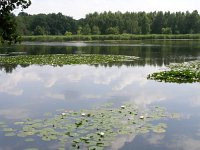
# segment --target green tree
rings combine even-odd
[[[119,34],[119,28],[117,27],[109,27],[106,31],[107,34],[115,34],[115,35]]]
[[[77,35],[81,35],[82,31],[82,27],[80,25],[77,30]]]
[[[31,5],[31,1],[29,0],[1,0],[0,3],[0,32],[1,42],[8,41],[10,43],[19,41],[18,40],[18,34],[16,32],[16,23],[15,18],[12,13],[13,10],[19,7],[23,8],[21,9],[25,9],[27,8]]]
[[[152,27],[152,33],[157,34],[159,34],[163,32],[161,31],[164,26],[164,16],[162,11],[159,11],[156,15],[153,20]]]
[[[72,32],[66,31],[65,34],[67,36],[71,36],[72,34]]]
[[[171,28],[167,27],[168,28],[162,28],[162,34],[172,34],[172,32]]]
[[[45,35],[46,33],[45,28],[40,26],[37,26],[34,31],[34,35]]]
[[[91,29],[88,23],[87,25],[83,27],[82,32],[83,35],[90,35],[91,33]]]
[[[200,17],[197,10],[196,10],[191,13],[187,12],[186,15],[186,32],[191,34],[196,33],[200,33]]]
[[[100,35],[101,33],[98,26],[93,26],[92,29],[92,34],[96,35]]]
[[[143,13],[139,13],[139,17],[138,21],[139,19],[139,24],[141,31],[142,34],[149,34],[150,32],[150,21],[148,17],[145,12],[141,12]]]

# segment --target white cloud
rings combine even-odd
[[[23,70],[17,71],[16,71],[12,74],[5,75],[5,77],[0,78],[0,83],[1,81],[0,88],[0,92],[6,93],[12,95],[19,96],[23,94],[24,90],[19,87],[19,83],[20,84],[23,82],[21,81],[26,82],[30,82],[41,81],[41,79],[36,72],[32,71],[31,72],[28,68],[26,71],[21,71]]]
[[[0,115],[1,115],[8,119],[16,119],[14,120],[29,118],[27,117],[31,114],[29,114],[27,109],[21,108],[11,108],[7,109],[1,109],[0,111]]]
[[[146,12],[153,11],[185,11],[190,10],[188,11],[199,10],[200,8],[200,1],[198,0],[162,0],[163,1],[157,0],[55,0],[44,0],[46,1],[40,0],[32,0],[32,5],[26,10],[25,11],[31,14],[46,13],[56,13],[60,12],[64,14],[65,15],[71,16],[77,19],[85,17],[86,14],[91,13],[97,11],[97,12],[110,11],[120,11],[124,12],[129,11],[148,11]]]
[[[94,82],[96,84],[109,85],[112,81],[117,80],[121,75],[120,69],[118,72],[114,73],[113,73],[111,69],[110,71],[105,69],[106,68],[102,68],[97,70],[94,72],[94,79],[95,77]],[[109,77],[108,75],[109,73]]]
[[[117,139],[113,141],[111,145],[111,149],[113,150],[117,150],[121,148],[125,145],[126,142],[132,142],[134,140],[135,136],[136,135],[131,134],[128,136],[123,136],[116,138]]]
[[[168,143],[168,147],[172,148],[170,149],[174,149],[189,150],[199,150],[200,146],[200,141],[197,139],[193,139],[195,138],[185,136],[181,137],[180,136],[176,138],[178,139],[173,139],[173,142],[169,144]]]
[[[64,94],[54,93],[47,93],[46,96],[47,97],[54,99],[61,100],[65,100],[65,95]]]
[[[146,140],[151,144],[155,145],[159,145],[163,140],[165,137],[165,135],[163,134],[156,134],[152,133],[152,134],[149,135],[151,136],[146,135],[143,136],[145,137],[146,136]]]
[[[86,95],[82,95],[81,98],[86,99],[98,99],[103,98],[99,95],[95,95],[90,94]]]
[[[135,74],[134,74],[130,72],[124,72],[121,79],[113,88],[114,91],[120,91],[127,87],[127,86],[131,85],[135,82],[140,85],[145,84],[147,82],[144,77],[143,77],[141,73]]]

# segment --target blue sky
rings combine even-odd
[[[188,11],[199,10],[200,12],[200,0],[30,0],[32,1],[32,5],[26,10],[24,11],[30,14],[46,13],[56,13],[61,12],[62,14],[70,16],[76,19],[84,18],[86,14],[91,13],[96,11],[98,12],[109,11],[109,10],[113,12],[119,11],[124,12],[129,11],[133,12],[144,11],[148,12],[153,11],[169,11],[173,12],[180,11]]]

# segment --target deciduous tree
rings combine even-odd
[[[0,3],[0,32],[1,42],[8,41],[10,42],[8,43],[17,42],[18,38],[18,34],[16,32],[16,23],[14,15],[12,13],[13,10],[21,6],[22,10],[27,8],[31,5],[31,1],[29,0],[1,0]]]

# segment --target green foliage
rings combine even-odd
[[[151,107],[145,110],[141,109],[137,106],[132,104],[126,104],[120,107],[114,107],[110,104],[108,105],[102,106],[94,109],[77,111],[72,111],[60,110],[57,114],[53,114],[43,119],[27,119],[23,121],[23,124],[18,124],[13,127],[17,129],[8,128],[4,129],[2,126],[3,131],[10,136],[17,136],[21,138],[25,138],[25,142],[34,142],[34,137],[38,140],[59,142],[59,149],[66,149],[66,145],[71,144],[71,149],[103,149],[111,145],[119,136],[125,135],[130,135],[135,136],[140,134],[144,134],[150,132],[154,132],[160,134],[166,132],[167,125],[163,123],[151,124],[151,122],[160,120],[166,118],[174,118],[174,114],[171,114],[166,111],[165,108],[159,107]]]
[[[46,31],[45,33],[45,28],[40,26],[37,26],[34,31],[34,35],[45,35]]]
[[[66,31],[65,34],[67,36],[71,36],[72,34],[72,32]]]
[[[88,23],[87,25],[82,28],[81,33],[84,35],[90,35],[91,33],[91,29]]]
[[[30,64],[49,65],[57,65],[76,64],[98,64],[115,62],[126,61],[132,61],[139,58],[132,56],[114,55],[98,55],[93,54],[89,55],[84,54],[80,55],[74,55],[70,54],[72,55],[40,55],[22,56],[4,57],[0,57],[0,63],[9,64],[32,65]]]
[[[139,25],[141,29],[141,34],[149,34],[151,30],[150,27],[150,20],[145,12],[140,13],[138,14],[139,16],[139,20],[138,18],[139,22]]]
[[[198,59],[197,61],[193,61],[185,63],[175,64],[170,64],[168,67],[171,69],[167,71],[157,72],[159,73],[154,73],[148,76],[149,80],[150,79],[161,81],[167,82],[180,83],[187,83],[200,82],[200,62]]]
[[[15,9],[21,6],[22,9],[25,9],[29,7],[31,3],[31,1],[29,0],[10,0],[12,1],[5,0],[1,0],[0,3],[0,36],[1,42],[8,41],[9,43],[16,42],[19,40],[18,35],[16,31],[16,22],[14,18],[14,17],[11,12]]]
[[[77,35],[81,35],[82,29],[82,27],[80,25],[77,30]]]
[[[98,26],[93,26],[92,29],[92,34],[95,35],[100,35],[101,34],[100,30]]]
[[[171,28],[162,28],[161,32],[163,33],[161,34],[172,34],[172,32]]]
[[[192,13],[188,12],[178,12],[174,13],[166,12],[158,11],[160,12],[152,12],[148,13],[144,12],[128,12],[124,13],[118,12],[113,13],[111,12],[96,13],[87,14],[85,18],[78,20],[76,20],[68,16],[65,16],[60,13],[56,14],[55,13],[51,14],[40,14],[36,15],[20,14],[16,17],[19,26],[18,28],[19,32],[25,35],[31,35],[34,31],[37,26],[45,27],[46,34],[51,35],[65,35],[66,31],[73,33],[71,34],[76,34],[80,35],[82,34],[87,35],[92,34],[96,35],[103,34],[103,35],[110,34],[120,34],[124,33],[131,34],[170,34],[168,33],[177,34],[195,34],[200,33],[200,16],[197,11],[193,11]],[[172,29],[165,31],[162,29]]]
[[[117,27],[109,27],[106,31],[107,34],[111,34],[118,35],[119,33],[119,28]]]

